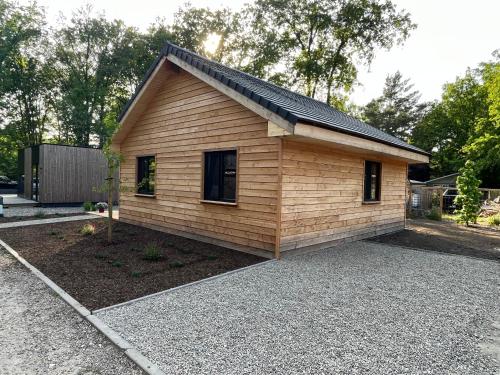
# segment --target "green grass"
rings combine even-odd
[[[442,218],[443,220],[447,221],[451,221],[458,222],[458,215],[456,214],[447,214],[443,213]],[[482,217],[478,217],[477,220],[477,224],[484,225],[489,225],[488,220],[490,218]]]

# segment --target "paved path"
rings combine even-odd
[[[66,217],[55,218],[43,219],[38,219],[22,221],[2,223],[0,225],[0,229],[19,227],[26,226],[37,225],[57,223],[64,222],[84,220],[92,219],[96,219],[96,215],[83,214],[85,215],[81,215]]]
[[[47,374],[60,375],[64,374],[87,375],[143,374],[135,365],[70,307],[52,293],[43,283],[20,264],[4,249],[0,247],[0,375],[43,375]]]
[[[310,255],[296,256],[162,295],[96,314],[134,345],[167,373],[178,374],[407,374],[495,374],[500,372],[500,364],[495,358],[499,348],[498,331],[494,326],[500,307],[500,265],[495,262],[458,256],[412,250],[365,242],[358,242]]]

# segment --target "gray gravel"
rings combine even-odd
[[[55,214],[57,213],[61,214],[80,213],[85,213],[83,207],[38,207],[19,207],[10,207],[4,209],[4,217],[29,216],[34,216],[37,212],[42,211],[46,214]]]
[[[471,258],[418,251],[365,242],[357,242],[311,255],[297,256],[128,305],[99,313],[99,317],[120,333],[167,373],[184,374],[305,374],[494,374],[500,372],[500,364],[492,354],[499,349],[492,338],[499,333],[492,327],[500,308],[500,267],[498,263]]]
[[[37,278],[16,261],[13,257],[0,247],[0,375],[21,374],[25,375],[44,374],[64,375],[71,374],[88,375],[143,374],[140,370],[124,355],[87,322],[56,296]]]

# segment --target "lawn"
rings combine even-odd
[[[237,251],[119,222],[114,223],[114,243],[108,244],[106,240],[106,221],[101,219],[22,227],[0,230],[0,238],[77,300],[89,309],[97,309],[115,304],[243,267],[261,262],[267,259]],[[82,232],[85,225],[88,229]]]

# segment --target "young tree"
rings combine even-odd
[[[401,139],[408,139],[415,125],[423,118],[428,104],[424,103],[419,103],[420,94],[417,90],[413,90],[413,84],[410,84],[410,79],[404,79],[399,71],[392,75],[388,75],[386,79],[385,86],[381,96],[369,102],[363,109],[363,119],[369,124]]]
[[[457,184],[458,194],[455,199],[455,203],[461,208],[457,211],[458,213],[459,221],[464,223],[468,226],[470,222],[476,223],[480,206],[480,200],[481,194],[479,190],[479,186],[481,182],[476,176],[474,164],[472,161],[468,160],[460,171],[460,174],[457,178]]]

